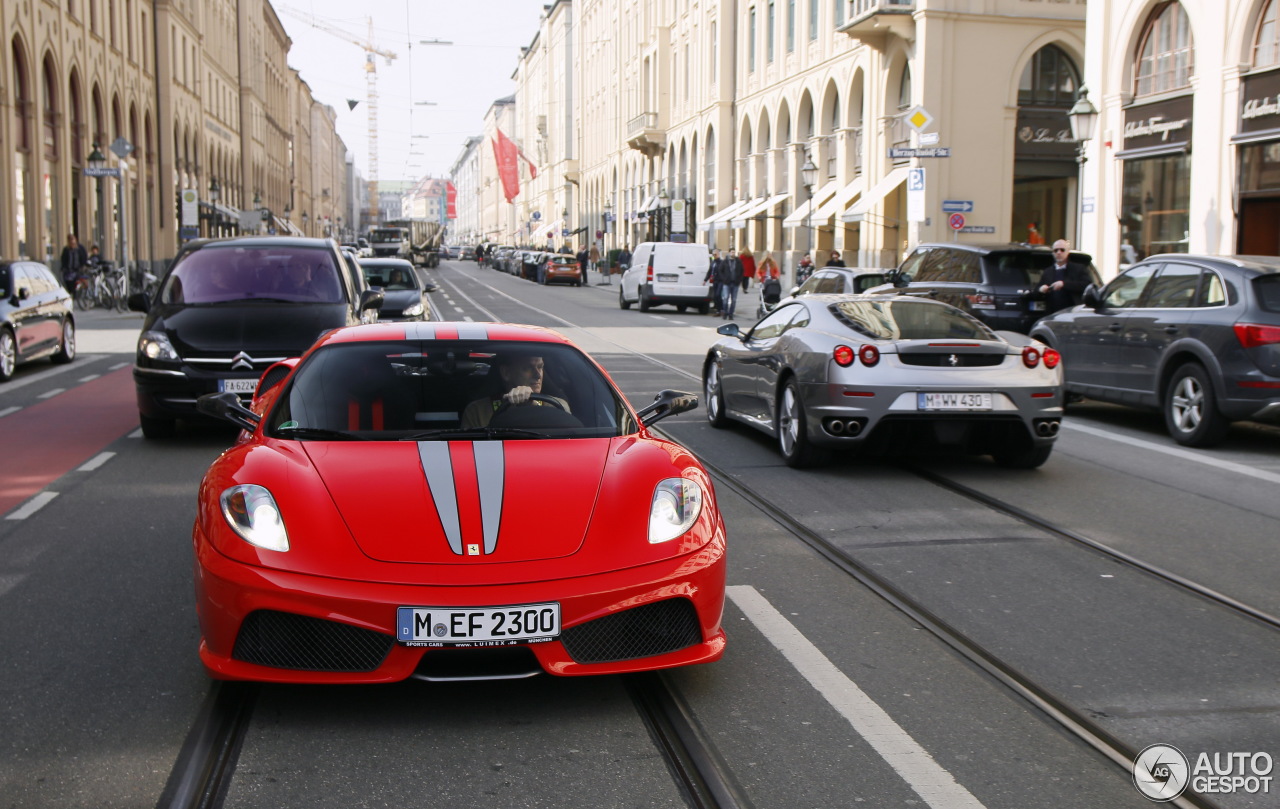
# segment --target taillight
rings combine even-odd
[[[1022,358],[1024,365],[1028,368],[1035,368],[1040,363],[1041,353],[1035,346],[1026,346],[1022,351]]]
[[[858,350],[858,357],[863,364],[868,367],[872,367],[878,363],[881,354],[876,346],[869,344],[865,344]]]
[[[995,298],[994,294],[988,293],[974,293],[965,296],[971,306],[992,308],[995,304]]]
[[[1237,323],[1233,327],[1237,337],[1242,346],[1247,349],[1272,344],[1280,343],[1280,326],[1273,326],[1257,324]]]
[[[647,267],[647,274],[646,279],[648,283],[652,284],[654,281],[654,275],[653,256],[651,255],[648,262]]]
[[[1057,367],[1061,360],[1061,356],[1059,352],[1052,348],[1047,348],[1043,350],[1042,358],[1044,363],[1047,368],[1052,369]]]
[[[853,363],[855,359],[855,352],[851,347],[844,345],[838,345],[833,352],[833,358],[836,363],[842,367],[847,367]]]

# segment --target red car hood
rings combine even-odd
[[[558,558],[574,554],[584,541],[597,498],[610,444],[608,439],[426,442],[389,442],[373,454],[364,442],[308,443],[308,454],[363,554],[383,562],[447,564],[505,563]]]

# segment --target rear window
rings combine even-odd
[[[996,339],[994,332],[980,321],[953,307],[935,302],[911,300],[852,300],[832,304],[830,310],[843,324],[861,334],[877,339],[968,339],[987,340]]]
[[[1008,286],[1025,287],[1036,284],[1044,271],[1054,264],[1052,254],[1039,252],[1011,252],[1007,253],[991,253],[986,257],[987,283],[997,286]],[[1096,270],[1093,267],[1089,256],[1079,253],[1070,253],[1069,262],[1085,266],[1093,283],[1099,282]]]
[[[345,299],[338,268],[331,250],[294,246],[213,246],[193,251],[180,260],[166,278],[160,294],[161,302],[171,304],[207,304],[246,300],[307,303],[343,303]]]
[[[1271,274],[1257,277],[1253,283],[1255,292],[1258,299],[1260,308],[1268,312],[1280,313],[1280,275]]]

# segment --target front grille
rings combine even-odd
[[[903,353],[898,356],[905,365],[939,367],[987,367],[1000,365],[1007,355],[1003,353],[924,353]]]
[[[331,621],[276,611],[260,610],[247,616],[241,627],[232,655],[235,660],[276,668],[312,671],[365,672],[374,670],[382,663],[394,642],[393,637],[369,630]]]
[[[567,651],[578,663],[596,663],[620,661],[664,654],[698,644],[702,639],[697,614],[692,602],[684,598],[672,598],[611,614],[563,631],[561,639]]]

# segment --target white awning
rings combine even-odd
[[[869,211],[880,203],[884,197],[893,191],[906,180],[909,170],[906,166],[894,169],[868,192],[846,213],[841,218],[844,222],[861,222]]]
[[[212,204],[216,210],[225,217],[234,220],[238,222],[240,217],[240,211],[234,208],[216,202]]]
[[[554,240],[562,238],[561,233],[563,226],[563,219],[543,225],[535,222],[532,234],[537,237],[537,241],[545,241],[549,232]]]
[[[718,223],[725,221],[730,217],[738,210],[753,200],[740,200],[732,203],[727,207],[715,212],[701,222],[700,229],[707,231],[711,230],[714,226],[718,228],[720,227]]]
[[[783,227],[792,228],[803,225],[811,209],[820,206],[838,190],[838,183],[833,180],[824,185],[806,201],[783,220]]]
[[[865,186],[863,177],[860,176],[845,186],[814,211],[810,219],[810,226],[820,226],[829,224],[833,215],[848,206],[849,202],[859,195],[863,190]]]
[[[730,223],[734,229],[744,228],[749,220],[760,213],[771,209],[776,205],[789,197],[790,193],[782,193],[757,200],[747,208],[733,215]]]
[[[643,206],[639,210],[638,212],[647,212],[656,209],[658,206],[658,197],[656,194],[650,196]]]

